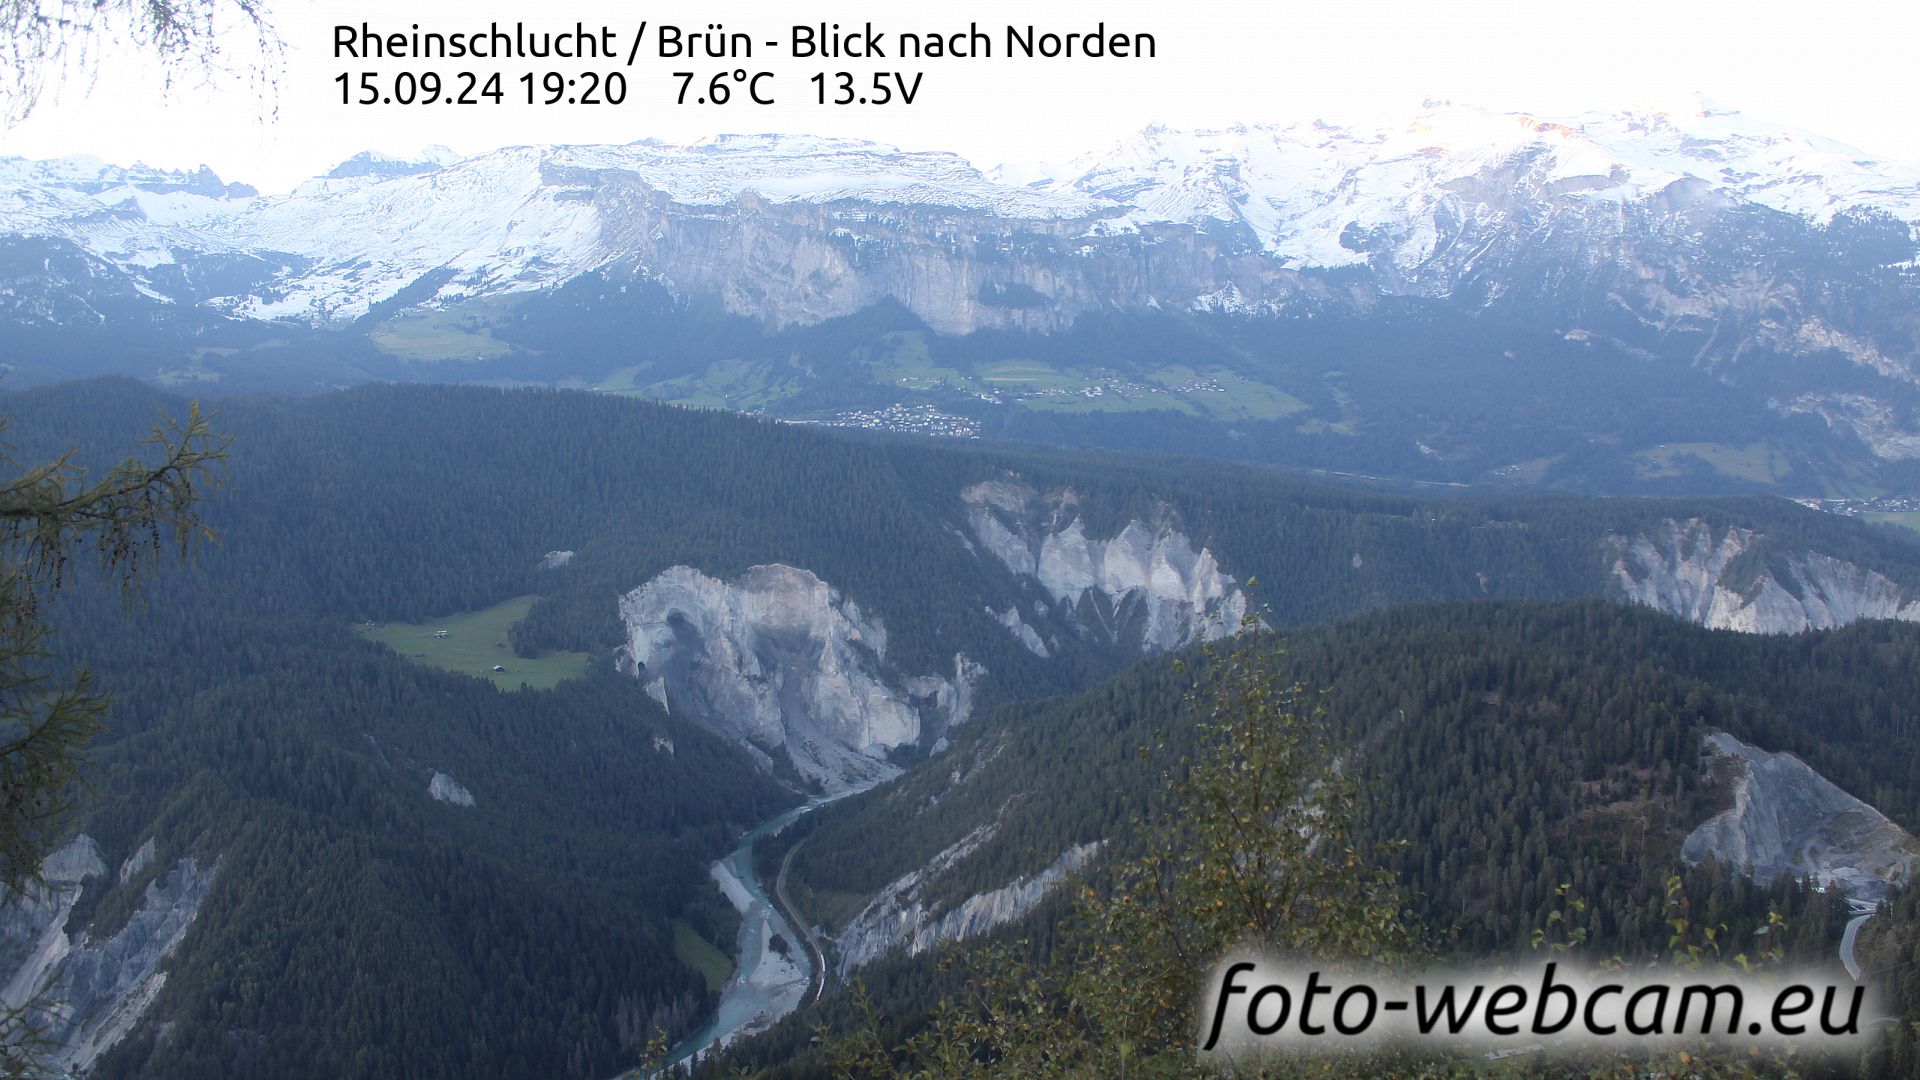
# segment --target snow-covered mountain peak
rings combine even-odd
[[[1350,230],[1394,226],[1420,234],[1438,210],[1459,218],[1479,215],[1473,204],[1617,202],[1649,199],[1688,179],[1729,196],[1823,223],[1842,210],[1867,206],[1920,222],[1920,170],[1819,137],[1708,105],[1672,113],[1618,112],[1552,117],[1433,102],[1403,125],[1367,128],[1315,122],[1186,130],[1152,126],[1112,146],[1063,164],[1004,166],[994,177],[1044,191],[1078,193],[1122,208],[1097,227],[1105,232],[1167,222],[1244,224],[1268,253],[1295,265],[1334,266],[1364,262],[1368,255],[1342,241]]]
[[[363,151],[346,159],[327,172],[296,187],[293,194],[305,196],[336,194],[383,181],[433,172],[463,160],[461,155],[442,145],[435,144],[411,156],[397,156],[371,150]]]
[[[444,146],[434,145],[413,156],[402,157],[369,150],[357,154],[347,159],[325,174],[325,178],[345,178],[367,176],[385,179],[431,171],[456,163],[463,158]]]
[[[687,150],[703,149],[716,152],[792,156],[817,156],[847,153],[898,155],[906,153],[894,145],[855,138],[797,133],[765,132],[757,133],[715,133],[684,145]],[[680,145],[656,139],[644,139],[637,144],[660,148],[675,148]]]
[[[1671,112],[1620,112],[1557,118],[1440,103],[1392,126],[1350,126],[1317,121],[1190,130],[1153,125],[1109,147],[1060,164],[1008,165],[986,173],[959,155],[842,138],[776,134],[721,135],[685,146],[646,139],[621,145],[517,146],[463,158],[441,148],[406,157],[360,153],[286,196],[260,197],[205,170],[178,174],[75,157],[42,163],[0,158],[0,233],[65,241],[133,275],[197,254],[266,256],[271,283],[197,301],[232,315],[325,321],[356,317],[431,274],[439,301],[544,289],[619,260],[685,284],[701,267],[673,265],[653,216],[674,220],[771,218],[855,240],[878,229],[924,230],[921,241],[945,243],[956,222],[1096,243],[1169,228],[1199,230],[1224,254],[1266,260],[1241,266],[1235,293],[1259,299],[1261,274],[1368,264],[1397,280],[1390,287],[1442,293],[1484,246],[1531,229],[1540,215],[1564,215],[1573,229],[1620,229],[1621,211],[1658,217],[1697,206],[1761,205],[1821,225],[1846,208],[1867,207],[1920,222],[1920,169],[1699,102]],[[729,305],[780,321],[842,313],[865,299],[845,251],[819,249],[801,260],[826,260],[799,293],[784,287],[730,296]],[[1023,307],[996,307],[978,299],[1008,285],[977,265],[933,296],[914,293],[915,310],[945,330],[1039,317]],[[1186,304],[1220,290],[1219,282],[1150,300]],[[764,310],[770,296],[790,296],[792,309]]]
[[[10,188],[29,186],[64,189],[83,194],[93,195],[128,187],[157,194],[179,191],[211,198],[244,198],[257,193],[250,185],[226,183],[209,167],[204,164],[191,171],[161,169],[138,163],[131,166],[112,164],[92,155],[71,155],[53,159],[35,160],[16,157],[0,157],[0,185]]]
[[[826,137],[783,135],[726,135],[685,146],[648,141],[615,146],[555,147],[550,153],[555,164],[630,174],[632,179],[687,205],[724,205],[750,193],[771,202],[833,202],[853,200],[887,204],[918,204],[1023,217],[1075,216],[1092,210],[1085,199],[1069,192],[1036,192],[996,182],[957,154],[935,151],[906,151],[884,144]]]

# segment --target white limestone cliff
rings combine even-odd
[[[963,490],[962,498],[972,536],[1012,572],[1035,580],[1066,613],[1079,610],[1084,599],[1095,597],[1095,631],[1114,639],[1130,640],[1137,633],[1141,652],[1150,654],[1238,632],[1248,599],[1205,546],[1198,549],[1167,512],[1155,521],[1131,520],[1110,538],[1091,537],[1078,508],[1078,496],[1070,489],[1044,494],[1013,478],[981,481]],[[999,617],[1003,625],[1031,649],[1038,639],[1014,612]]]
[[[1718,532],[1701,518],[1666,520],[1633,536],[1609,535],[1603,544],[1613,586],[1628,599],[1706,627],[1764,633],[1786,633],[1837,627],[1866,617],[1920,621],[1920,603],[1888,577],[1856,564],[1814,552],[1795,552],[1785,559],[1784,581],[1763,568],[1747,582],[1729,582],[1728,569],[1735,559],[1753,548],[1759,537],[1751,530],[1734,526]]]
[[[1032,653],[1043,659],[1050,658],[1050,650],[1036,630],[1023,619],[1017,608],[1009,606],[1005,611],[996,614],[989,608],[986,612],[991,615]]]
[[[619,610],[627,631],[624,664],[662,704],[764,753],[784,753],[803,777],[829,791],[868,786],[899,773],[886,757],[892,749],[919,742],[923,732],[964,722],[972,707],[972,688],[985,669],[956,654],[953,676],[900,676],[888,667],[885,625],[809,571],[775,563],[753,567],[733,582],[724,582],[686,566],[673,566],[621,598]]]
[[[86,888],[107,888],[107,869],[97,845],[83,833],[44,861],[41,872],[46,882],[10,899],[0,910],[0,1005],[17,1010],[37,1001],[51,1004],[33,1009],[47,1046],[47,1061],[56,1072],[83,1073],[132,1030],[164,986],[168,975],[159,968],[177,949],[194,920],[216,874],[217,865],[202,866],[194,856],[186,856],[148,883],[140,906],[115,933],[100,939],[84,928],[75,937],[68,934],[68,918]],[[151,840],[123,863],[122,882],[154,858]]]
[[[428,793],[435,800],[462,807],[472,807],[475,802],[473,795],[466,787],[447,774],[435,771],[430,779]]]
[[[902,876],[877,894],[835,939],[838,973],[843,977],[896,948],[915,956],[944,942],[964,940],[1014,920],[1032,910],[1051,891],[1093,860],[1105,843],[1085,843],[1068,848],[1043,870],[989,891],[974,894],[942,911],[926,899],[927,886],[994,836],[995,825],[981,826],[936,856],[925,867]]]
[[[1846,793],[1792,754],[1765,752],[1722,732],[1705,737],[1703,749],[1726,768],[1733,792],[1733,805],[1696,828],[1683,843],[1681,855],[1694,864],[1710,857],[1765,884],[1781,876],[1809,877],[1822,887],[1838,887],[1853,898],[1879,901],[1894,887],[1910,880],[1920,842],[1871,806]]]

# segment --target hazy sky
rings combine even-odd
[[[274,90],[265,95],[243,77],[163,89],[135,54],[118,57],[90,82],[69,82],[26,123],[0,133],[0,154],[41,157],[75,153],[175,167],[209,163],[227,177],[281,190],[365,148],[405,154],[438,142],[463,153],[535,142],[621,142],[650,137],[682,142],[721,132],[807,132],[875,139],[911,149],[954,149],[980,164],[1070,157],[1155,122],[1185,127],[1296,120],[1404,122],[1428,97],[1543,114],[1622,108],[1687,108],[1697,94],[1757,117],[1810,129],[1878,154],[1920,160],[1920,88],[1910,51],[1920,36],[1920,5],[1890,2],[1767,3],[1756,0],[1612,0],[1606,3],[1271,0],[1267,2],[988,0],[943,4],[804,0],[692,3],[441,0],[268,0],[288,50]],[[713,22],[754,35],[755,55],[740,61],[644,59],[630,70],[624,106],[343,106],[333,79],[342,72],[491,69],[487,61],[336,61],[332,26],[367,21],[380,30],[466,30],[521,20],[538,29],[567,29],[576,21],[619,27],[623,44],[639,19],[699,29]],[[763,45],[802,22],[868,22],[884,32],[989,29],[998,55],[1007,23],[1063,32],[1095,29],[1153,34],[1159,51],[1153,60],[794,60]],[[807,75],[820,70],[925,72],[911,106],[838,107],[814,105]],[[780,105],[675,106],[672,70],[772,70]],[[506,89],[522,69],[617,67],[609,64],[528,61],[512,63]]]

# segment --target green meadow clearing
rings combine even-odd
[[[550,689],[560,681],[583,674],[590,654],[579,652],[550,651],[530,660],[516,655],[507,639],[508,628],[525,616],[538,596],[528,595],[510,599],[487,609],[452,615],[424,624],[386,623],[360,628],[361,635],[384,644],[411,660],[467,675],[488,679],[503,690],[519,689],[523,683],[534,689]],[[499,672],[492,670],[497,664],[506,670]]]

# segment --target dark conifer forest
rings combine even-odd
[[[1145,660],[1132,645],[1074,633],[1066,611],[1042,626],[1060,646],[1045,660],[1020,644],[992,613],[1033,601],[1033,589],[968,540],[960,490],[1009,474],[1040,490],[1072,488],[1090,530],[1106,536],[1136,516],[1169,515],[1253,591],[1280,653],[1274,677],[1307,688],[1364,793],[1363,833],[1408,896],[1427,947],[1443,958],[1521,954],[1567,884],[1586,901],[1593,949],[1635,957],[1665,946],[1665,882],[1678,874],[1697,918],[1749,939],[1771,911],[1787,918],[1793,957],[1829,964],[1845,910],[1804,881],[1757,885],[1714,864],[1684,865],[1679,841],[1730,799],[1699,758],[1709,731],[1792,754],[1910,830],[1920,826],[1920,629],[1889,622],[1776,638],[1702,629],[1610,599],[1602,540],[1680,515],[1763,537],[1728,574],[1758,576],[1804,549],[1869,566],[1905,588],[1920,586],[1920,547],[1900,533],[1766,499],[1666,500],[1415,494],[1195,461],[863,438],[579,392],[369,385],[313,398],[224,400],[213,424],[233,439],[226,481],[204,510],[219,539],[188,564],[147,567],[134,604],[79,563],[48,614],[62,662],[85,663],[114,695],[108,730],[90,747],[86,791],[72,819],[115,868],[152,840],[155,856],[84,891],[66,927],[101,939],[128,921],[150,885],[188,856],[216,871],[146,1022],[96,1066],[105,1077],[609,1077],[636,1064],[656,1032],[677,1039],[706,1022],[717,996],[675,940],[689,931],[729,955],[738,921],[706,870],[746,829],[805,796],[690,718],[666,712],[621,667],[617,597],[677,563],[723,578],[775,561],[809,569],[885,622],[898,671],[940,670],[958,650],[987,667],[972,717],[938,753],[916,747],[901,780],[810,814],[756,853],[769,880],[788,851],[795,904],[822,927],[839,927],[877,890],[988,821],[995,837],[936,881],[927,901],[944,906],[1041,869],[1069,846],[1099,840],[1124,853],[1130,823],[1154,812],[1191,733],[1190,689],[1208,661],[1192,649]],[[0,394],[17,457],[110,465],[179,396],[112,378]],[[359,632],[368,624],[423,623],[536,594],[501,654],[588,653],[583,673],[548,690],[512,689],[411,661]],[[900,1033],[922,1023],[953,977],[924,956],[886,959],[862,973]],[[737,1062],[780,1076],[815,1075],[808,1027],[847,1021],[847,997],[837,992],[739,1049]],[[1902,898],[1861,948],[1893,970],[1913,952],[1912,900]],[[996,936],[1044,953],[1066,906],[1056,897]],[[459,782],[471,806],[428,796],[438,773]],[[1874,1076],[1912,1068],[1905,1036]],[[563,568],[541,567],[551,550],[575,552]]]

